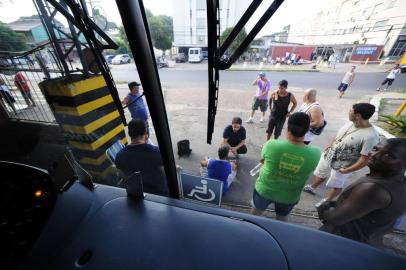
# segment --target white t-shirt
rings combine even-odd
[[[400,68],[393,68],[389,73],[387,76],[388,79],[395,79],[396,75],[396,74],[400,73]]]
[[[379,136],[377,131],[373,126],[366,128],[356,128],[353,123],[348,123],[341,128],[338,132],[334,142],[329,148],[325,150],[324,154],[324,158],[328,161],[333,169],[339,169],[343,167],[347,167],[352,165],[359,159],[361,155],[367,155],[372,149],[375,145],[379,143]]]
[[[342,83],[347,84],[349,84],[351,78],[354,73],[355,72],[348,71],[344,76],[343,81],[342,79]]]

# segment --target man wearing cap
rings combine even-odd
[[[143,100],[140,93],[139,92],[139,88],[140,84],[134,81],[129,83],[128,86],[130,90],[130,91],[127,96],[123,99],[122,104],[124,105],[128,105],[129,110],[131,114],[132,119],[140,119],[146,122],[148,118],[148,116],[146,108]]]
[[[253,86],[257,86],[257,91],[253,101],[252,110],[250,118],[245,122],[248,123],[253,123],[253,119],[255,112],[258,108],[259,107],[262,113],[262,115],[260,119],[261,124],[264,120],[265,113],[267,109],[268,93],[270,89],[270,84],[269,79],[268,81],[264,72],[260,72],[259,75],[252,83]]]

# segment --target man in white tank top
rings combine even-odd
[[[347,89],[347,87],[351,86],[352,82],[354,81],[355,75],[355,66],[352,66],[351,70],[345,73],[344,78],[343,77],[342,81],[338,87],[339,94],[339,98],[343,98],[342,97]]]
[[[323,126],[324,122],[324,118],[322,110],[319,104],[316,100],[317,91],[314,89],[310,88],[304,91],[303,102],[304,102],[301,106],[298,111],[306,113],[310,118],[310,129],[314,129]],[[304,139],[304,143],[306,144],[310,144],[313,139],[315,135],[309,130],[305,135]]]

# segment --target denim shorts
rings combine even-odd
[[[262,211],[266,210],[268,206],[272,203],[276,204],[275,205],[275,211],[277,215],[282,216],[287,216],[292,210],[296,204],[297,203],[291,204],[279,203],[269,199],[267,199],[262,196],[254,189],[253,200],[253,205],[255,209]]]

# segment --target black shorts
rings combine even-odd
[[[338,86],[338,90],[342,92],[346,91],[346,90],[348,86],[348,84],[342,83]]]

